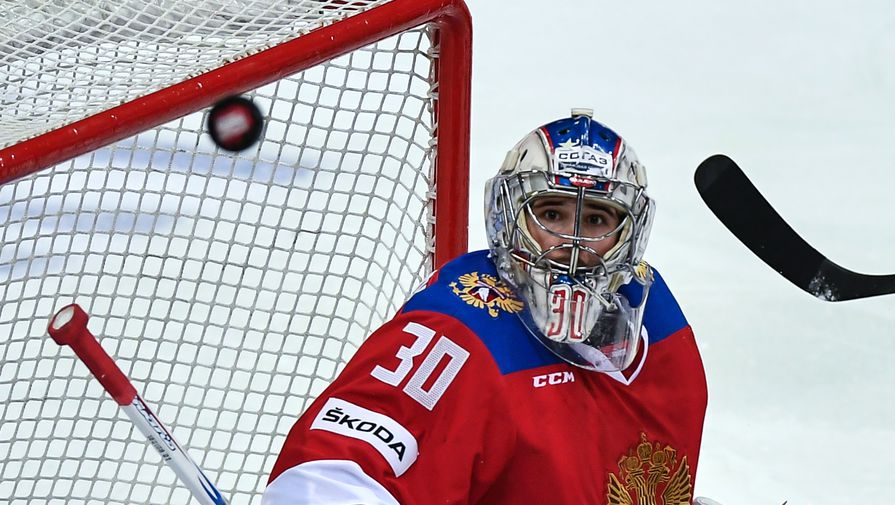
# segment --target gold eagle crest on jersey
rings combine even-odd
[[[468,304],[478,308],[486,308],[490,316],[496,318],[501,311],[516,313],[522,310],[524,304],[514,297],[513,291],[496,277],[488,274],[480,274],[476,271],[459,276],[458,280],[449,284],[455,294]]]
[[[643,432],[641,434],[641,443],[620,458],[618,465],[620,470],[618,475],[610,473],[607,494],[607,503],[611,505],[690,505],[692,497],[692,488],[690,471],[686,456],[678,463],[675,449],[667,445],[663,448],[659,442],[651,443]]]

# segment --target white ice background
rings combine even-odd
[[[895,296],[836,303],[823,302],[797,289],[756,258],[714,218],[697,194],[691,178],[698,163],[713,153],[725,153],[735,159],[771,203],[807,241],[841,266],[864,273],[895,273],[895,228],[892,223],[895,178],[895,4],[881,0],[850,2],[791,0],[740,2],[699,0],[675,2],[652,0],[612,2],[578,0],[558,2],[468,0],[474,23],[474,50],[470,248],[485,248],[481,201],[483,181],[498,167],[506,151],[532,127],[567,115],[570,107],[592,107],[599,118],[627,138],[649,170],[650,192],[659,205],[646,258],[661,271],[680,301],[697,336],[708,378],[709,402],[695,492],[728,505],[822,505],[892,503],[895,405],[893,401],[895,342]]]

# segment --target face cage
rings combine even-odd
[[[650,205],[643,205],[643,215],[637,216],[632,206],[608,193],[592,196],[588,194],[588,188],[551,188],[531,191],[518,207],[509,205],[514,199],[510,181],[515,183],[518,193],[523,192],[527,178],[542,177],[546,186],[550,186],[548,174],[538,171],[527,171],[500,180],[500,213],[503,217],[506,243],[509,255],[526,274],[527,279],[546,289],[561,277],[580,286],[608,307],[612,304],[610,294],[620,285],[632,279],[640,280],[636,273],[640,260],[636,257],[642,225],[649,222]],[[576,212],[573,236],[552,231],[536,218],[531,208],[531,202],[544,195],[572,196],[576,198]],[[598,237],[579,236],[580,218],[584,203],[587,199],[604,202],[624,215],[616,228]],[[571,242],[543,250],[530,234],[525,226],[526,219],[531,219],[534,225],[547,232]],[[601,240],[620,233],[619,241],[609,252],[606,258],[581,242]],[[624,186],[631,187],[634,193],[633,202],[637,202],[644,198],[645,189],[632,183],[616,179],[606,179],[598,182],[609,182],[613,187]],[[565,248],[573,249],[568,266],[546,257],[552,252]],[[598,260],[598,264],[590,267],[577,265],[581,252],[591,253]],[[617,277],[624,281],[608,282],[611,277]],[[534,274],[539,270],[547,275]]]

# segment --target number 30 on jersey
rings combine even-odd
[[[457,375],[469,356],[469,352],[445,336],[441,336],[416,368],[416,360],[428,347],[437,332],[419,323],[410,322],[404,327],[403,331],[417,337],[410,347],[401,346],[395,356],[401,361],[395,370],[390,370],[378,365],[372,370],[371,375],[375,378],[396,387],[415,369],[413,374],[403,388],[405,393],[429,410],[432,410]],[[427,391],[423,388],[445,357],[449,359]]]

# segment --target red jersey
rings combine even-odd
[[[532,337],[515,314],[523,305],[499,279],[487,251],[468,254],[444,266],[431,281],[407,302],[397,316],[369,337],[333,384],[313,403],[292,429],[272,473],[264,501],[265,505],[347,503],[420,505],[439,504],[540,504],[563,505],[649,503],[677,505],[691,502],[707,398],[704,372],[692,331],[659,273],[649,293],[644,318],[644,345],[633,365],[627,371],[612,374],[588,371],[563,362]]]

